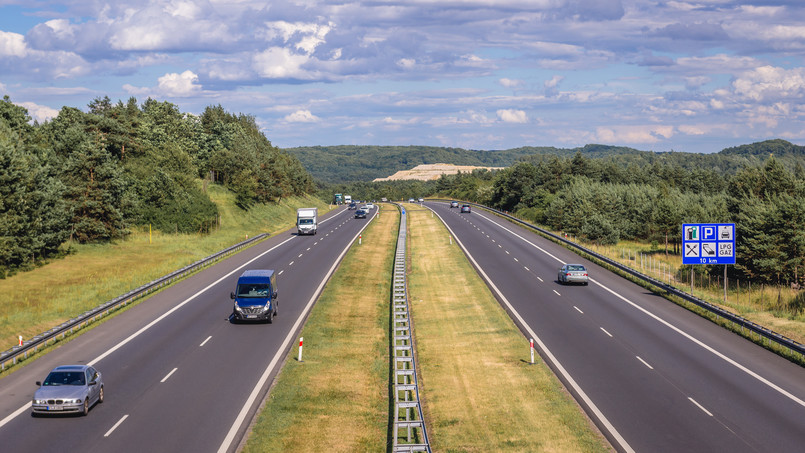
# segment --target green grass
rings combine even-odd
[[[136,230],[126,239],[104,244],[66,244],[72,252],[62,259],[54,260],[44,266],[0,280],[0,352],[16,345],[18,335],[29,338],[133,289],[259,233],[274,234],[294,226],[297,207],[316,206],[325,211],[329,208],[316,198],[288,198],[275,205],[258,205],[246,212],[235,206],[234,197],[228,190],[212,184],[208,189],[210,196],[220,208],[221,226],[210,234],[164,234],[156,231],[149,235],[147,227]]]
[[[388,205],[380,205],[383,215],[375,219],[363,234],[362,245],[354,245],[324,290],[312,311],[301,333],[304,339],[303,362],[296,361],[298,344],[294,344],[246,443],[245,452],[287,451],[296,452],[386,452],[389,394],[389,336],[391,276],[399,219],[398,210]]]
[[[449,245],[447,229],[428,212],[411,208],[409,212],[409,240],[411,255],[409,282],[413,328],[417,349],[419,384],[428,431],[434,451],[453,452],[525,452],[548,451],[565,452],[610,451],[609,444],[598,432],[545,364],[530,365],[528,342],[501,307],[455,243]]]

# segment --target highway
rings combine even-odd
[[[792,452],[805,450],[805,370],[772,353],[632,283],[523,228],[480,209],[463,214],[443,201],[424,203],[441,217],[503,306],[527,336],[535,338],[540,354],[617,450],[644,452]],[[591,280],[588,286],[561,286],[557,281],[558,269],[566,262],[579,262],[587,266]]]
[[[0,452],[62,452],[66,451],[115,452],[199,452],[234,451],[297,337],[305,318],[337,263],[378,210],[371,210],[369,219],[353,219],[353,212],[342,208],[320,216],[319,233],[314,236],[296,236],[295,228],[263,241],[162,291],[56,348],[0,380]],[[36,386],[55,365],[91,363],[104,375],[106,401],[94,407],[87,417],[31,417],[29,404]],[[232,324],[227,321],[232,309],[231,292],[239,275],[249,269],[274,269],[278,274],[278,315],[273,324]]]

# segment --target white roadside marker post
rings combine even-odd
[[[535,355],[534,342],[533,338],[531,339],[530,340],[530,363],[533,365],[535,362]]]
[[[298,356],[298,362],[302,362],[303,341],[303,337],[300,337],[299,343]]]

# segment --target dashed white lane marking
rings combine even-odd
[[[635,357],[641,362],[648,368],[651,370],[655,369],[654,368],[644,360],[641,357],[637,356]]]
[[[128,417],[130,415],[126,414],[111,428],[104,434],[104,437],[109,437],[115,429],[119,427]]]
[[[706,409],[700,404],[692,398],[690,397],[687,398],[693,403],[701,410],[711,417],[714,415]]]
[[[544,282],[544,280],[539,277],[536,278],[541,282]],[[530,271],[526,266],[525,269]]]
[[[579,313],[584,314],[584,312],[576,306],[574,306],[574,309],[578,311]]]
[[[198,346],[200,347],[204,346],[212,337],[213,336],[209,336]]]
[[[299,258],[303,256],[303,254],[299,254],[298,257]]]
[[[170,377],[170,376],[176,372],[178,368],[175,368],[169,372],[160,382],[163,383],[167,381]]]
[[[295,261],[291,261],[289,264],[289,266],[293,265]]]
[[[520,262],[519,261],[516,257],[514,258],[513,258],[516,262]]]
[[[510,255],[510,252],[509,251],[505,251],[506,254],[509,255]]]
[[[281,275],[284,271],[285,270],[280,270],[278,274],[279,275]]]
[[[613,335],[607,331],[607,330],[602,327],[599,328],[604,332],[604,333],[610,337],[613,337]]]
[[[561,294],[555,290],[552,291],[559,296],[561,296]]]

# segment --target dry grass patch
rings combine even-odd
[[[409,285],[423,405],[429,436],[435,451],[450,452],[545,452],[610,451],[609,444],[595,429],[545,364],[529,365],[528,343],[470,265],[457,245],[448,243],[448,232],[442,224],[428,212],[408,211],[410,224],[411,270]]]
[[[304,345],[303,363],[297,362],[295,344],[272,390],[246,444],[245,452],[283,451],[302,452],[386,452],[388,422],[389,380],[389,338],[391,274],[400,215],[395,208],[382,204],[383,215],[364,231],[362,245],[354,245],[325,289],[303,329]]]

